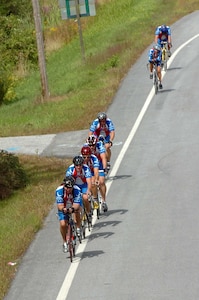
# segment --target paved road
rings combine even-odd
[[[198,79],[199,75],[199,33],[198,28],[199,10],[177,22],[172,26],[174,46],[172,62],[163,80],[164,89],[156,96],[151,95],[151,85],[146,68],[147,49],[132,68],[122,84],[108,112],[109,116],[113,119],[116,127],[117,147],[113,147],[112,168],[109,181],[107,182],[109,211],[96,222],[90,236],[78,248],[76,260],[71,264],[67,256],[61,252],[61,241],[54,207],[46,220],[44,227],[37,235],[24,257],[8,294],[5,300],[33,300],[37,299],[52,300],[72,300],[77,299],[100,300],[174,300],[198,300],[199,264],[198,254],[199,250],[199,205],[198,199],[199,191],[198,178],[199,162],[198,119],[199,105]],[[61,141],[61,145],[66,143]]]
[[[88,133],[88,130],[79,131],[67,132],[56,134],[40,135],[16,137],[8,137],[0,138],[0,149],[2,149],[12,153],[16,153],[36,155],[47,156],[64,157],[62,158],[71,157],[76,153],[79,153],[79,150],[85,139]]]

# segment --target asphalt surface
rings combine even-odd
[[[86,139],[88,132],[89,128],[88,130],[75,131],[71,132],[67,132],[55,134],[39,135],[28,136],[14,137],[6,137],[0,138],[0,149],[7,151],[11,153],[20,154],[47,156],[63,158],[68,158],[73,157],[76,153],[78,154],[82,145]]]

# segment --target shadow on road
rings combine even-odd
[[[107,238],[113,235],[114,233],[115,232],[110,232],[106,231],[108,232],[93,233],[90,235],[89,240],[90,241],[91,241],[97,238],[101,238],[102,237]]]
[[[98,257],[100,255],[104,254],[104,251],[100,250],[96,251],[87,251],[83,252],[83,255],[82,253],[78,253],[77,257],[78,256],[81,256],[81,259],[87,258]]]
[[[108,180],[119,180],[117,179],[121,180],[119,179],[124,179],[132,177],[132,175],[117,175],[119,176],[114,176],[110,177],[112,176],[108,177]]]

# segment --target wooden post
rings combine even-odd
[[[82,59],[85,64],[86,59],[85,58],[85,52],[83,39],[82,30],[80,16],[79,1],[80,0],[75,0],[76,12],[77,17],[78,27],[80,42],[81,49],[82,55]]]
[[[50,95],[48,87],[47,77],[46,70],[45,58],[44,49],[44,45],[42,29],[41,22],[40,12],[39,1],[37,0],[32,0],[33,11],[35,24],[36,34],[37,45],[38,55],[39,64],[41,81],[42,91],[42,95],[43,99],[48,99]]]

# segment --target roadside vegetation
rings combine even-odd
[[[107,110],[112,101],[121,81],[127,73],[132,64],[136,61],[144,50],[153,42],[154,30],[157,25],[164,23],[171,25],[178,19],[187,14],[199,9],[198,0],[157,1],[153,0],[97,0],[96,5],[97,16],[81,19],[85,49],[86,63],[82,59],[77,24],[74,20],[61,21],[58,4],[51,0],[41,0],[41,9],[44,32],[48,81],[51,95],[46,102],[41,96],[40,78],[36,60],[37,60],[33,19],[31,15],[23,23],[23,29],[18,29],[20,33],[13,38],[12,43],[0,46],[1,54],[4,62],[0,68],[0,130],[1,136],[12,136],[55,133],[74,130],[87,129],[98,111]],[[0,263],[0,299],[3,299],[20,263],[21,258],[38,230],[42,227],[43,221],[54,203],[54,193],[55,189],[62,179],[66,168],[71,161],[53,158],[46,158],[35,156],[19,156],[19,167],[23,169],[26,180],[24,186],[14,190],[9,196],[0,201],[0,242],[1,246]],[[23,40],[22,45],[28,45],[14,64],[13,58],[8,58],[9,47],[14,46],[16,56]],[[4,17],[1,21],[0,40],[10,37],[9,32],[2,31],[2,24],[6,21]],[[4,24],[6,28],[13,29],[13,25]],[[8,265],[8,262],[17,262],[15,266]],[[17,15],[19,23],[22,10]],[[25,5],[27,0],[22,0],[21,4]],[[25,51],[30,45],[30,53]],[[5,17],[10,21],[9,16]],[[25,38],[29,37],[29,42]]]

